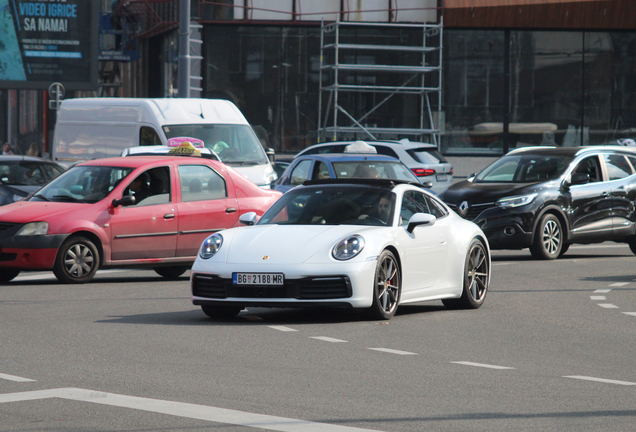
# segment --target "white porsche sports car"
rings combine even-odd
[[[399,304],[437,300],[452,308],[478,308],[484,303],[490,280],[490,250],[485,235],[477,225],[462,218],[419,184],[387,180],[345,180],[329,179],[308,182],[287,192],[257,222],[255,213],[244,214],[239,218],[245,226],[222,231],[209,236],[203,243],[191,272],[192,303],[200,306],[207,316],[228,318],[235,316],[245,307],[347,307],[367,309],[373,319],[390,319],[395,313]]]

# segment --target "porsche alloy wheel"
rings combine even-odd
[[[474,309],[479,308],[483,303],[487,293],[489,282],[489,261],[486,249],[482,241],[474,239],[471,244],[467,253],[465,262],[464,277],[462,295],[459,299],[444,299],[443,304],[447,307],[451,308]]]
[[[401,273],[396,259],[392,252],[385,250],[378,258],[375,274],[373,293],[373,303],[369,311],[372,318],[381,320],[386,319],[390,319],[395,313],[397,309],[401,293]]]
[[[63,283],[84,283],[91,280],[99,267],[100,259],[96,246],[88,238],[81,236],[69,238],[64,242],[59,250],[53,270],[56,277]]]
[[[541,219],[537,227],[534,240],[530,250],[532,255],[535,259],[550,260],[558,258],[560,256],[563,243],[563,231],[559,220],[554,214],[545,214]]]

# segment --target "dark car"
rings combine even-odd
[[[596,243],[610,240],[629,244],[632,251],[636,254],[636,149],[615,146],[609,147],[531,147],[514,150],[494,162],[479,173],[449,187],[440,197],[461,216],[477,223],[485,233],[492,249],[518,249],[529,248],[535,259],[554,259],[564,254],[571,243]]]
[[[62,173],[66,169],[57,163],[36,157],[0,155],[0,205],[6,205],[25,198]]]
[[[380,178],[420,183],[417,177],[399,160],[393,157],[371,154],[318,154],[299,156],[295,158],[276,182],[272,185],[272,189],[284,192],[309,180],[317,180],[331,178]]]

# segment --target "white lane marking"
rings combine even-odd
[[[599,294],[608,293],[612,291],[612,289],[611,289],[598,289],[593,292]]]
[[[589,245],[584,245],[572,246],[568,249],[588,249],[607,248],[617,248],[628,247],[627,245],[623,244],[612,244],[606,245],[593,244]]]
[[[624,314],[632,316],[636,316],[636,312],[621,312]]]
[[[565,376],[562,378],[567,378],[583,380],[599,382],[614,384],[623,385],[629,386],[636,385],[636,383],[632,382],[623,381],[607,379],[593,377],[583,376]]]
[[[629,285],[629,282],[619,282],[611,284],[608,286],[615,287],[620,287],[624,286]]]
[[[459,364],[469,366],[479,367],[486,368],[502,370],[507,369],[516,369],[513,367],[498,366],[496,365],[484,364],[471,362],[461,361],[452,361],[451,363]]]
[[[384,352],[401,355],[417,355],[416,353],[403,351],[390,349],[386,348],[369,348],[367,349],[372,350]]]
[[[619,307],[615,305],[610,303],[598,303],[598,306],[605,308],[617,308]]]
[[[51,279],[56,280],[56,276],[52,273],[42,274],[41,273],[37,274],[31,274],[25,273],[24,275],[20,275],[16,277],[13,281],[21,281],[42,280]],[[101,270],[96,273],[96,276],[101,275],[113,273],[117,273],[131,270],[120,270],[114,269],[112,270]]]
[[[321,336],[317,336],[319,337],[312,337],[310,338],[324,341],[337,343],[344,342],[349,342],[347,341],[338,339],[327,337]]]
[[[590,296],[590,299],[593,300],[597,301],[602,300],[606,300],[606,296]]]
[[[11,381],[20,382],[37,382],[34,380],[30,379],[12,375],[0,373],[0,379],[3,379]]]
[[[298,330],[289,327],[283,326],[269,326],[270,328],[281,331],[286,332],[294,332]]]
[[[46,390],[6,394],[0,394],[0,403],[57,398],[113,406],[200,420],[284,432],[378,432],[380,431],[322,423],[318,423],[295,419],[265,415],[201,405],[138,397],[74,388],[61,388]]]

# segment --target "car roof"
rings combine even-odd
[[[418,142],[413,142],[407,139],[401,140],[369,140],[364,142],[370,145],[386,145],[392,147],[400,147],[408,150],[420,148],[433,149],[437,149],[436,145],[430,143]],[[301,150],[301,153],[311,148],[317,148],[336,145],[347,145],[354,144],[355,142],[361,140],[345,140],[343,141],[335,141],[322,143],[313,145]]]
[[[304,182],[302,186],[334,185],[335,186],[361,186],[359,185],[392,189],[396,186],[402,184],[407,184],[415,186],[425,190],[428,188],[422,183],[403,180],[356,178],[349,178],[345,179],[337,178],[324,179],[308,180]]]
[[[191,157],[198,157],[206,159],[220,160],[217,154],[208,148],[195,148],[201,155],[179,154],[170,154],[178,147],[170,147],[162,145],[155,145],[153,146],[140,146],[127,148],[122,152],[121,156],[156,156],[161,155],[168,156]]]
[[[134,156],[118,157],[98,159],[83,162],[74,166],[113,166],[131,168],[136,168],[148,164],[152,164],[156,162],[164,162],[167,160],[171,160],[181,162],[202,162],[215,165],[225,166],[224,164],[215,160],[198,157],[193,157],[169,155],[165,155],[153,156],[149,155],[139,156]]]
[[[636,148],[632,148],[623,146],[589,146],[567,147],[539,146],[532,147],[525,147],[513,150],[507,153],[506,155],[513,155],[526,153],[530,153],[538,155],[574,157],[582,154],[599,152],[604,151],[614,151],[632,154],[636,156]]]
[[[50,160],[32,156],[14,155],[0,155],[0,161],[20,161],[39,162],[47,164],[60,165],[55,162]]]
[[[354,161],[384,161],[397,163],[401,163],[397,158],[385,155],[354,153],[325,153],[323,154],[312,154],[299,156],[298,159],[322,159],[331,162]]]

